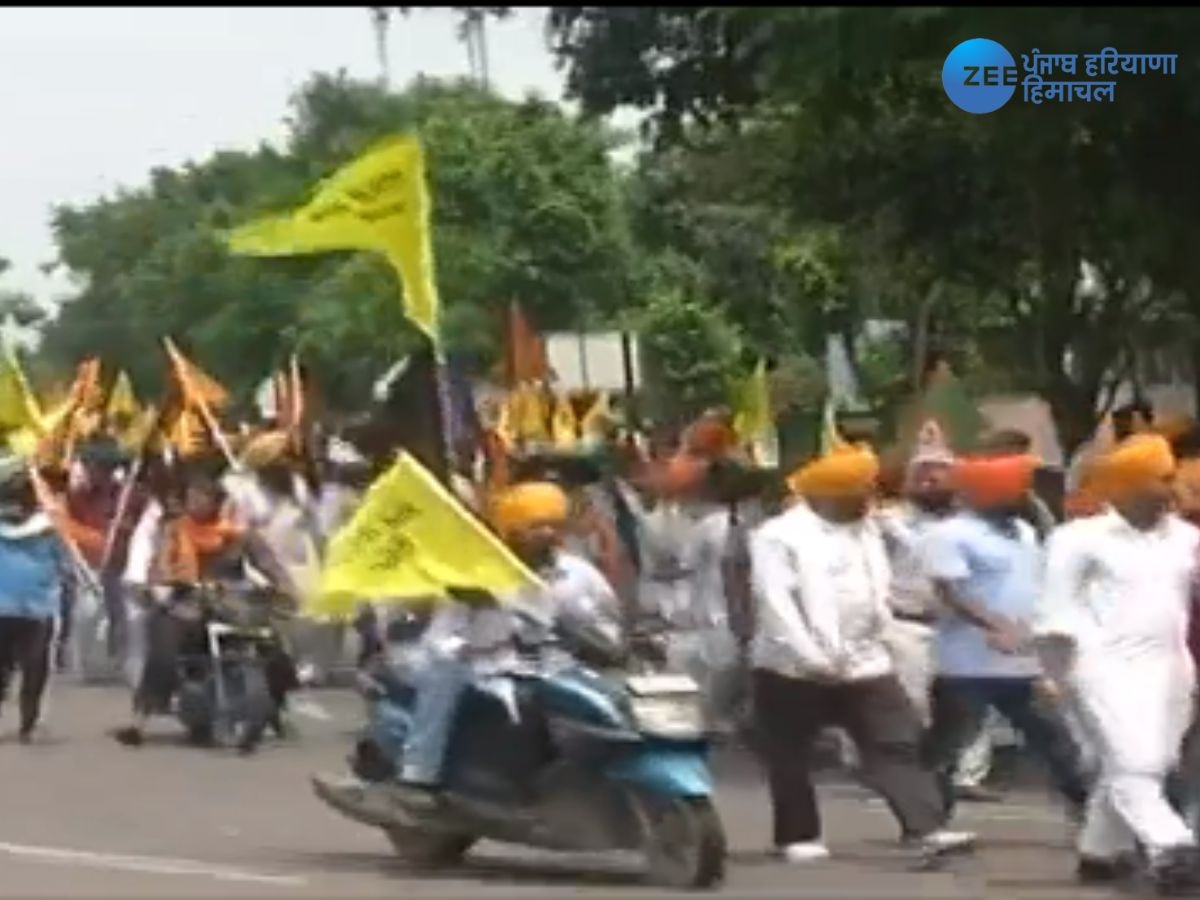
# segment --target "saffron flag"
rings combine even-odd
[[[520,305],[515,301],[509,304],[506,321],[506,380],[510,388],[526,383],[544,381],[549,377],[549,367],[545,343],[543,339],[526,318]]]
[[[402,281],[405,314],[435,342],[438,338],[439,301],[435,285],[429,221],[430,211],[422,147],[415,137],[407,136],[386,140],[318,185],[310,202],[294,212],[257,221],[235,230],[227,239],[233,253],[257,256],[279,256],[362,249],[382,253],[396,269]]]
[[[316,617],[347,618],[354,614],[362,600],[397,604],[445,596],[451,588],[483,590],[501,599],[522,588],[540,585],[539,579],[446,488],[412,456],[403,452],[394,467],[373,484],[352,520],[331,540],[318,594],[308,602],[307,614]]]

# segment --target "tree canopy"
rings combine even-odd
[[[606,157],[613,138],[600,124],[575,122],[555,105],[533,98],[513,104],[465,83],[418,83],[399,94],[337,76],[316,76],[295,98],[288,142],[282,149],[263,146],[250,153],[224,152],[198,163],[152,172],[148,184],[81,207],[60,207],[53,216],[60,261],[79,288],[46,331],[45,353],[66,365],[91,352],[129,369],[139,383],[154,383],[161,370],[157,344],[163,334],[179,335],[214,372],[245,393],[291,350],[298,349],[327,382],[333,397],[351,401],[406,345],[398,282],[386,262],[360,253],[272,260],[233,258],[221,244],[222,229],[302,203],[315,183],[384,135],[409,130],[419,133],[427,149],[438,282],[444,305],[447,346],[483,367],[497,352],[502,308],[517,298],[540,329],[562,329],[586,321],[608,321],[629,304],[630,245],[621,187]]]

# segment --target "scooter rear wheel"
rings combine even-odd
[[[649,879],[654,884],[678,890],[698,890],[714,888],[724,880],[727,848],[726,838],[719,815],[709,798],[694,798],[651,796],[643,794],[637,800],[643,827],[643,844]]]
[[[477,838],[465,835],[441,833],[400,826],[394,826],[384,830],[398,857],[410,867],[428,869],[452,867],[460,863],[465,855],[476,842]]]

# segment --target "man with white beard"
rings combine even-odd
[[[1164,781],[1178,759],[1181,741],[1191,716],[1195,676],[1186,640],[1200,532],[1169,511],[1175,463],[1168,442],[1157,434],[1131,437],[1096,463],[1095,481],[1112,508],[1099,515],[1074,521],[1060,528],[1050,539],[1044,591],[1035,629],[1046,670],[1076,704],[1099,757],[1100,771],[1079,839],[1079,876],[1085,881],[1115,881],[1129,874],[1137,845],[1145,851],[1153,879],[1163,892],[1197,884],[1197,840],[1164,795]]]

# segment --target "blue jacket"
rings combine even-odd
[[[16,526],[0,524],[0,617],[48,619],[58,616],[61,608],[62,588],[66,570],[66,560],[64,548],[60,539],[49,523],[48,519],[36,517],[28,523]]]

